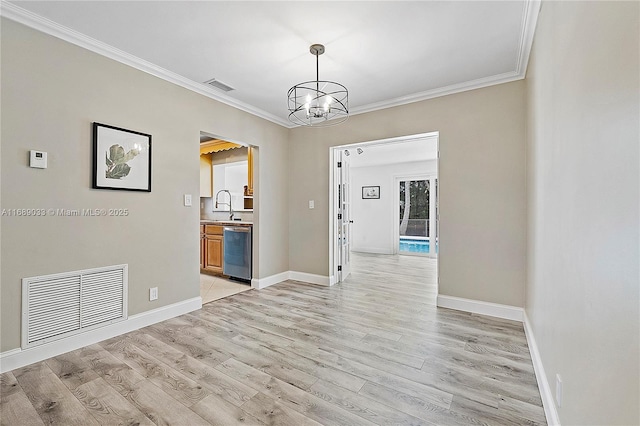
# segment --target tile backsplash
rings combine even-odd
[[[203,220],[229,220],[229,212],[212,211],[213,209],[213,199],[209,197],[200,197],[200,218]],[[253,221],[253,211],[234,211],[234,218],[240,218],[244,221]]]

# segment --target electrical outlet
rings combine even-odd
[[[157,300],[158,298],[158,288],[156,287],[152,287],[154,288],[150,288],[149,295],[149,299],[150,301]]]
[[[558,407],[562,407],[562,402],[563,394],[562,396],[563,390],[563,384],[561,376],[558,374],[556,374],[556,402]]]
[[[309,208],[310,209],[314,209],[315,205],[314,200],[309,200],[308,204]]]

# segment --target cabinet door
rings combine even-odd
[[[201,240],[200,238],[201,243],[200,252],[200,268],[204,268],[205,262],[205,250],[206,252],[205,245],[205,240],[204,235],[201,235]]]
[[[222,272],[223,262],[223,237],[216,235],[207,235],[205,241],[206,241],[205,260],[205,265],[204,269],[217,272]]]
[[[253,148],[249,147],[248,150],[248,177],[247,194],[244,195],[253,196],[254,194],[254,186],[253,179],[254,181],[253,166]]]

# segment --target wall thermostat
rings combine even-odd
[[[47,152],[38,151],[34,150],[30,150],[30,167],[35,168],[47,168]]]

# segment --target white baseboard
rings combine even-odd
[[[325,286],[331,286],[331,277],[325,276],[314,274],[300,272],[294,271],[289,271],[289,279],[318,285]]]
[[[543,366],[542,361],[528,316],[523,312],[525,333],[534,368],[535,374],[542,400],[546,418],[548,425],[553,426],[560,426],[560,422],[552,391]]]
[[[284,272],[259,279],[255,278],[251,280],[251,284],[253,288],[258,289],[263,289],[270,286],[289,279],[289,270]]]
[[[202,297],[196,297],[131,316],[126,320],[98,328],[49,343],[23,350],[19,348],[0,353],[0,373],[2,373],[34,363],[86,346],[135,330],[200,309],[202,305]]]
[[[262,289],[287,280],[293,280],[324,286],[330,286],[335,284],[335,278],[333,277],[294,271],[286,271],[281,273],[269,276],[264,278],[251,280],[252,287],[258,289]]]
[[[488,302],[443,295],[437,295],[437,306],[440,307],[453,309],[468,312],[505,319],[523,322],[523,308],[507,305],[497,304]]]
[[[390,248],[371,248],[355,247],[351,249],[353,250],[351,251],[356,252],[374,254],[381,254],[390,255],[394,254],[394,252],[393,248],[389,249]]]

